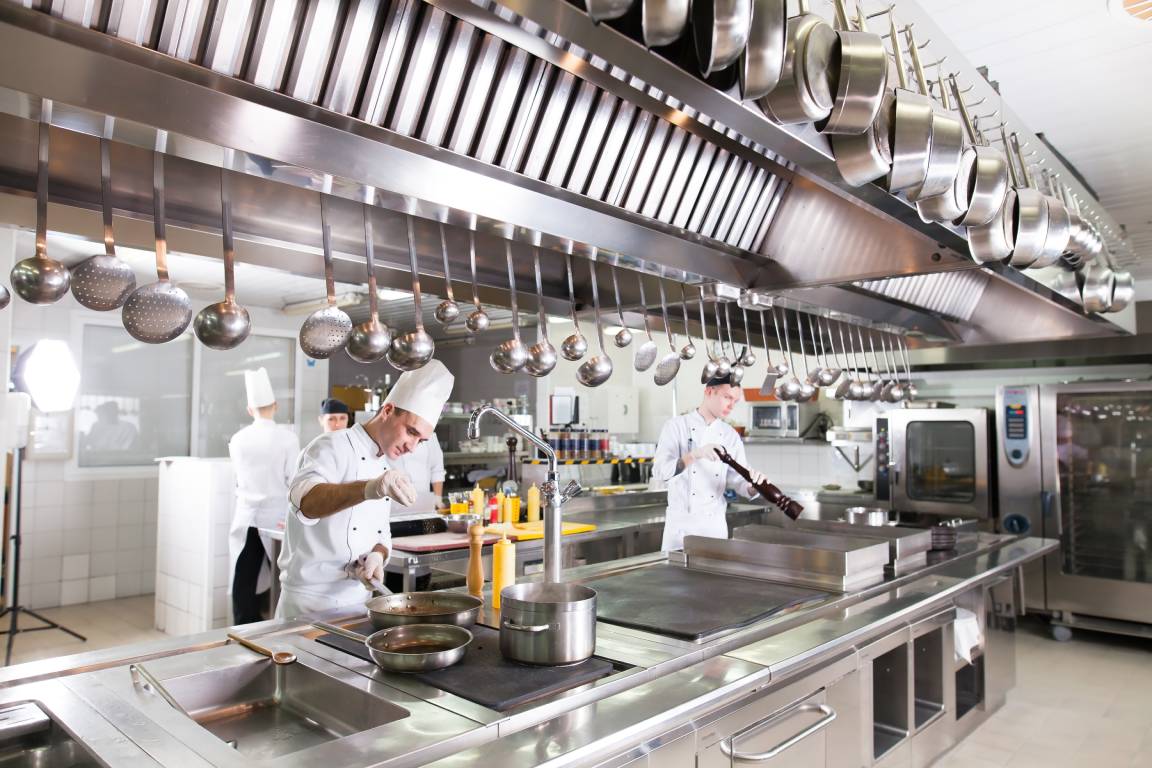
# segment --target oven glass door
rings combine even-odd
[[[893,455],[892,504],[895,510],[970,518],[985,518],[990,516],[988,488],[988,414],[983,409],[952,409],[932,412],[890,412],[888,416],[891,426],[891,450]]]

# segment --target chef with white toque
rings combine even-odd
[[[434,435],[434,429],[452,389],[454,377],[440,361],[432,360],[422,368],[402,374],[375,415],[366,422],[341,431],[321,434],[304,449],[289,488],[291,506],[280,563],[282,588],[276,616],[289,617],[366,601],[370,594],[361,582],[383,579],[385,563],[392,544],[389,525],[393,501],[408,507],[417,501],[417,492],[406,472],[396,467],[397,460]]]

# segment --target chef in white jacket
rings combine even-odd
[[[375,416],[346,430],[321,434],[306,447],[290,484],[291,507],[280,561],[282,590],[276,616],[287,617],[363,602],[370,596],[361,580],[382,580],[391,542],[389,523],[394,501],[408,507],[416,502],[417,492],[406,472],[395,467],[397,460],[434,436],[434,428],[453,387],[453,376],[440,361],[432,360],[420,369],[402,373]]]
[[[701,404],[691,411],[668,421],[661,431],[652,468],[653,476],[666,485],[668,501],[662,545],[664,551],[681,549],[686,535],[727,538],[729,534],[726,515],[727,505],[724,495],[726,489],[731,488],[748,497],[754,497],[757,492],[733,470],[717,458],[716,448],[723,448],[739,463],[746,466],[744,445],[736,431],[724,421],[741,398],[741,389],[731,385],[729,377],[713,379],[706,384]],[[763,481],[763,475],[751,469],[754,482]]]
[[[229,537],[229,550],[232,577],[230,583],[234,624],[242,624],[263,620],[262,596],[271,586],[271,539],[257,529],[275,529],[283,526],[288,509],[288,483],[294,471],[300,449],[297,436],[291,429],[275,422],[276,400],[266,368],[244,371],[248,412],[254,422],[235,433],[228,444],[236,482],[236,502]]]

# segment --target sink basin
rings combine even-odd
[[[0,768],[53,768],[57,766],[73,768],[98,768],[102,764],[76,741],[70,737],[66,731],[34,703],[29,702],[0,708]]]
[[[235,666],[166,679],[164,685],[176,700],[198,724],[245,756],[254,759],[268,759],[280,757],[407,717],[408,710],[380,699],[302,663],[279,665],[267,661]]]

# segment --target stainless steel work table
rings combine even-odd
[[[812,608],[778,616],[701,643],[692,643],[600,623],[596,654],[617,663],[619,671],[586,686],[500,714],[407,677],[380,672],[375,666],[313,641],[308,626],[299,621],[272,621],[243,627],[244,633],[276,646],[293,646],[303,664],[361,692],[406,710],[409,715],[321,746],[325,766],[476,765],[591,765],[658,736],[689,727],[692,717],[757,690],[776,686],[854,653],[854,648],[949,604],[960,593],[994,579],[1055,548],[1055,542],[984,534],[962,534],[959,550],[946,556],[935,555],[926,569],[856,593],[833,596]],[[28,664],[0,671],[0,703],[39,699],[100,758],[117,765],[242,766],[252,763],[149,692],[133,686],[126,665],[143,659],[161,680],[239,665],[260,664],[251,653],[224,643],[224,630]],[[566,571],[566,579],[581,580],[666,561],[660,553]],[[304,765],[289,755],[267,764]],[[355,614],[347,610],[328,612],[328,619],[348,618]],[[480,621],[492,625],[496,616],[484,615]],[[123,738],[106,739],[110,727]]]

